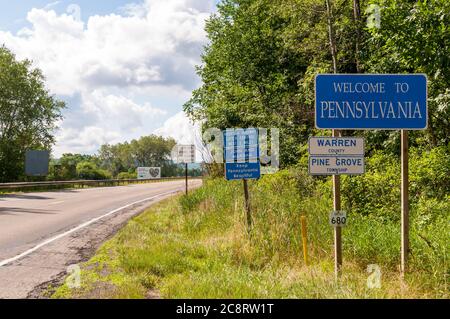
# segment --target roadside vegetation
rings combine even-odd
[[[55,134],[58,122],[63,119],[62,111],[67,105],[55,97],[47,90],[44,77],[41,70],[33,67],[32,61],[28,60],[19,61],[14,54],[0,43],[0,183],[32,181],[58,181],[84,179],[89,180],[101,180],[114,178],[123,179],[131,179],[136,178],[136,168],[140,166],[161,167],[161,173],[162,177],[184,176],[184,165],[174,164],[170,159],[172,148],[176,143],[174,139],[153,135],[144,136],[130,141],[112,145],[108,144],[102,145],[96,155],[75,154],[67,153],[58,158],[52,158],[49,165],[49,176],[33,177],[25,176],[25,154],[27,150],[51,150],[55,142]],[[202,170],[198,167],[191,167],[188,173],[192,176],[201,176]]]
[[[98,180],[115,178],[120,179],[136,179],[138,175],[136,171],[137,167],[161,167],[161,177],[185,176],[184,165],[177,165],[170,160],[172,148],[176,145],[175,139],[153,135],[150,135],[126,142],[115,144],[103,144],[96,155],[70,154],[64,154],[58,159],[54,159],[50,162],[49,173],[46,180],[64,180],[85,179]],[[201,176],[202,172],[201,167],[189,167],[189,176]]]
[[[438,156],[444,149],[431,152],[413,152],[411,173],[414,186],[411,208],[411,268],[403,281],[399,274],[400,247],[399,190],[400,171],[397,158],[380,152],[369,160],[367,175],[343,178],[343,205],[348,210],[349,222],[343,233],[344,266],[342,278],[336,283],[334,276],[332,228],[328,225],[328,215],[332,205],[330,179],[311,178],[301,165],[263,178],[250,184],[253,222],[252,230],[248,232],[244,210],[242,182],[227,182],[220,178],[207,180],[204,186],[188,195],[172,199],[156,206],[133,220],[111,240],[103,245],[92,259],[82,265],[81,288],[71,290],[66,283],[55,292],[53,298],[147,298],[157,296],[165,298],[448,298],[449,264],[448,235],[450,231],[450,192],[450,156]],[[309,265],[304,265],[302,248],[300,220],[301,215],[307,216]],[[381,271],[380,288],[373,287],[375,268]],[[432,173],[427,172],[428,167],[432,167]]]
[[[25,153],[27,149],[49,149],[54,144],[55,140],[53,133],[56,128],[56,122],[62,119],[62,111],[65,107],[65,103],[57,99],[49,93],[45,85],[43,73],[32,66],[32,62],[28,60],[17,61],[15,55],[0,43],[0,182],[18,181],[24,174]]]

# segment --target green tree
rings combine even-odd
[[[230,127],[279,127],[282,138],[280,142],[281,166],[297,163],[303,145],[314,129],[314,75],[319,72],[329,72],[331,68],[331,60],[328,48],[328,38],[326,26],[325,2],[316,0],[286,0],[282,1],[260,0],[226,0],[219,5],[217,14],[213,15],[206,24],[206,29],[210,42],[202,55],[203,65],[197,69],[204,83],[202,87],[192,93],[192,97],[184,106],[185,111],[192,119],[204,121],[203,128],[214,127],[222,129]],[[339,55],[341,61],[352,61],[343,65],[342,71],[354,70],[354,49],[348,53]],[[349,32],[338,32],[339,44],[353,42]],[[352,7],[347,7],[339,11],[340,15],[352,16]]]
[[[423,73],[428,76],[429,114],[429,125],[428,130],[416,134],[413,143],[426,147],[450,144],[450,7],[450,2],[446,0],[424,0],[415,1],[381,0],[383,1],[369,1],[381,7],[381,23],[380,28],[368,28],[370,35],[367,42],[367,51],[371,53],[366,55],[365,65],[368,72],[379,73]],[[376,134],[386,136],[387,133],[379,132]]]
[[[0,49],[0,182],[16,181],[24,175],[25,150],[30,149],[50,149],[54,142],[54,134],[57,120],[61,119],[61,110],[66,106],[63,102],[50,95],[44,84],[44,77],[39,69],[32,68],[32,64],[30,60],[17,61],[15,55],[2,45]]]
[[[91,180],[100,180],[109,179],[111,178],[111,174],[105,170],[99,169],[95,163],[87,161],[77,163],[76,170],[78,178],[82,179]]]
[[[183,106],[185,111],[192,119],[203,122],[203,129],[214,127],[222,129],[230,127],[278,127],[280,131],[280,157],[282,167],[295,164],[304,152],[308,137],[318,133],[314,127],[314,78],[316,74],[333,72],[334,64],[338,73],[426,73],[429,81],[429,130],[411,133],[411,146],[429,148],[450,143],[450,2],[446,0],[423,0],[415,1],[393,0],[328,0],[224,0],[218,7],[218,11],[207,20],[206,31],[210,42],[206,47],[202,56],[202,64],[197,70],[204,84],[193,92],[191,99]],[[359,131],[356,133],[366,137],[368,153],[385,150],[392,154],[399,153],[399,134],[395,131]],[[373,12],[374,4],[381,10],[381,25],[373,27],[365,23]],[[330,41],[327,4],[331,11],[333,41]],[[345,135],[357,134],[353,131],[346,131]]]
[[[113,176],[117,176],[121,173],[128,173],[132,174],[136,172],[136,167],[162,167],[162,176],[172,176],[176,169],[170,161],[170,157],[171,151],[176,143],[174,139],[153,135],[149,135],[127,142],[110,145],[106,144],[101,146],[98,157],[101,164],[100,167],[109,171]]]
[[[95,156],[79,154],[66,153],[62,155],[60,159],[51,161],[49,171],[50,169],[49,179],[62,180],[73,180],[78,178],[77,165],[82,162],[90,162],[97,166],[99,161]]]

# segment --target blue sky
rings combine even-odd
[[[43,71],[49,91],[68,104],[56,135],[57,142],[54,148],[56,158],[65,152],[94,154],[101,144],[121,142],[152,133],[175,137],[181,144],[193,142],[196,129],[181,112],[183,103],[189,99],[192,90],[202,84],[195,73],[195,65],[200,64],[200,54],[207,41],[204,29],[204,22],[216,9],[216,0],[142,0],[133,2],[121,0],[86,1],[56,1],[46,0],[8,1],[0,0],[0,42],[13,51],[19,59],[29,59]]]
[[[121,10],[120,8],[125,6],[131,1],[123,0],[102,0],[98,1],[86,0],[79,0],[75,1],[67,0],[54,1],[50,0],[22,0],[18,1],[0,0],[0,6],[2,9],[0,12],[0,29],[3,30],[17,31],[23,27],[29,25],[26,20],[26,15],[32,8],[43,8],[52,9],[61,14],[66,12],[67,8],[70,4],[78,4],[82,10],[82,18],[85,18],[95,14],[102,15],[113,13],[119,14]]]

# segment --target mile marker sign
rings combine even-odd
[[[316,108],[315,109],[316,127],[320,129],[330,129],[341,130],[352,129],[415,130],[426,129],[428,116],[427,105],[427,79],[425,74],[318,74],[315,79]]]

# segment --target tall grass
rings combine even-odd
[[[343,179],[343,191],[352,196],[343,197],[348,216],[348,225],[343,231],[344,266],[342,279],[335,282],[333,268],[333,234],[328,222],[328,215],[332,207],[330,179],[313,179],[301,168],[285,170],[249,183],[253,223],[250,230],[247,225],[244,206],[243,186],[241,181],[228,182],[222,179],[206,180],[203,187],[152,209],[131,221],[119,234],[103,247],[95,257],[82,268],[89,283],[76,293],[68,291],[65,285],[54,296],[61,297],[78,295],[99,297],[91,294],[100,283],[113,281],[115,289],[110,289],[109,297],[138,296],[145,297],[145,292],[156,290],[164,297],[173,298],[398,298],[406,297],[448,298],[448,248],[450,230],[449,215],[450,205],[449,196],[441,188],[433,193],[431,188],[420,194],[412,194],[411,217],[411,247],[410,270],[404,281],[400,280],[398,268],[400,259],[400,222],[396,215],[400,213],[398,199],[394,200],[397,189],[391,188],[398,176],[394,169],[387,168],[391,173],[386,174],[372,167],[381,159],[375,159],[367,175],[357,178]],[[367,265],[378,264],[382,273],[382,289],[370,289],[367,284]],[[308,250],[311,260],[308,266],[303,263],[300,220],[301,215],[307,216],[308,232]],[[362,203],[364,189],[370,186],[372,182],[386,197],[369,198]]]

